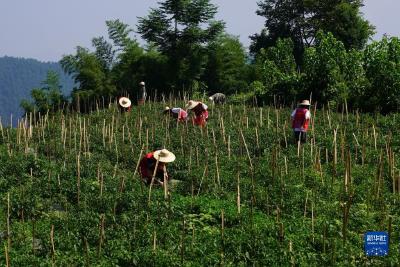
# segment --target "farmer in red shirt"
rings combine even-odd
[[[168,176],[166,168],[166,164],[174,161],[176,157],[174,154],[166,149],[158,150],[149,153],[144,156],[141,160],[139,164],[139,170],[142,180],[148,185],[150,185],[157,164],[157,168],[155,176],[154,183],[158,184],[163,185],[164,180],[168,181]],[[158,159],[158,164],[156,163]]]
[[[167,106],[164,110],[164,114],[168,114],[172,117],[176,119],[177,121],[181,122],[185,122],[188,118],[188,114],[184,109],[180,108],[172,108],[172,109]]]
[[[296,143],[297,142],[301,141],[302,143],[306,142],[307,138],[307,132],[311,116],[309,109],[310,105],[310,101],[306,100],[303,100],[302,102],[298,104],[298,108],[297,108],[291,113],[292,126],[294,133]]]
[[[193,123],[194,125],[198,125],[203,127],[205,126],[208,119],[208,106],[201,102],[197,101],[190,100],[186,106],[187,109],[193,111],[195,115],[193,119]]]

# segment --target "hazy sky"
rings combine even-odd
[[[106,36],[105,20],[119,19],[133,27],[136,25],[137,17],[147,15],[149,7],[155,7],[158,0],[18,0],[0,0],[0,56],[8,55],[9,56],[34,58],[44,61],[58,61],[63,54],[73,53],[76,46],[91,47],[91,38],[99,36]],[[263,18],[254,14],[257,8],[257,0],[212,0],[213,3],[219,6],[218,18],[226,21],[227,31],[232,34],[238,35],[246,47],[250,44],[248,36],[260,31],[263,24]],[[384,33],[394,36],[400,36],[400,18],[397,13],[400,8],[400,0],[365,0],[365,6],[362,10],[367,18],[376,27],[377,33],[374,39],[380,39]]]

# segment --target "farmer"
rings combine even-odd
[[[224,94],[220,93],[216,93],[209,97],[209,99],[210,101],[216,104],[224,104],[226,99],[226,96]]]
[[[144,156],[141,160],[139,164],[139,169],[142,180],[148,185],[150,184],[157,164],[157,168],[154,180],[154,183],[158,184],[163,185],[164,181],[168,181],[168,176],[166,168],[166,164],[174,161],[176,157],[174,154],[166,149],[160,149],[162,150],[157,150],[149,153]],[[158,164],[156,163],[158,159]]]
[[[208,106],[203,103],[198,101],[191,100],[187,103],[186,107],[188,110],[192,110],[193,111],[195,115],[192,121],[194,125],[198,125],[203,127],[206,125],[208,118]]]
[[[140,105],[144,104],[146,100],[147,94],[145,86],[145,82],[143,81],[142,81],[139,83],[140,87],[138,94],[138,105]]]
[[[178,107],[179,108],[172,108],[172,109],[167,106],[164,110],[163,114],[167,114],[176,119],[178,120],[176,121],[182,122],[187,121],[188,117],[188,113],[183,109]]]
[[[310,101],[308,100],[304,100],[298,104],[298,108],[297,108],[291,113],[292,126],[294,133],[295,141],[297,142],[301,141],[302,143],[306,142],[307,138],[307,132],[311,116],[309,109],[310,105]]]
[[[129,112],[131,109],[131,100],[129,98],[125,97],[120,97],[118,101],[120,111],[123,112]]]

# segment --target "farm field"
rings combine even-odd
[[[242,105],[210,106],[210,119],[207,127],[202,129],[188,124],[178,124],[161,113],[165,106],[184,106],[184,102],[150,103],[122,114],[113,106],[87,114],[65,114],[30,116],[16,128],[0,127],[0,187],[1,207],[0,214],[1,264],[12,266],[230,266],[400,266],[399,242],[400,226],[400,136],[398,130],[400,116],[396,114],[385,116],[331,111],[327,108],[311,109],[313,118],[307,144],[301,145],[294,144],[290,124],[290,110],[271,107],[258,108]],[[146,153],[163,145],[176,155],[176,161],[168,165],[168,172],[173,179],[182,181],[167,188],[157,186],[149,187],[142,184],[136,170],[139,159]],[[365,231],[388,231],[390,236],[390,254],[383,258],[366,257],[363,245]]]

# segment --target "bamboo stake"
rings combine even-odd
[[[151,199],[151,195],[152,187],[154,182],[158,167],[159,163],[159,159],[157,159],[154,171],[153,172],[152,179],[149,187],[148,202],[148,206],[150,206]]]
[[[10,222],[10,193],[7,193],[7,247],[9,251],[11,247],[11,239]]]
[[[153,252],[155,252],[157,248],[157,235],[155,230],[153,233]]]
[[[242,140],[244,144],[246,151],[249,161],[252,172],[254,170],[252,161],[250,155],[245,139],[245,138],[241,129],[240,128],[240,132],[242,139]]]
[[[229,134],[228,136],[228,158],[230,161],[231,157],[231,139]]]
[[[79,206],[80,198],[80,177],[81,179],[80,174],[81,176],[80,171],[80,155],[78,152],[77,159],[77,203]]]
[[[241,212],[241,205],[240,190],[240,175],[238,171],[237,176],[237,211],[239,215]]]
[[[200,182],[199,187],[197,194],[198,197],[199,195],[203,181],[206,175],[208,166],[208,163],[206,163],[206,165],[204,169],[202,177]]]
[[[10,266],[9,251],[7,250],[9,250],[6,244],[4,246],[5,250],[6,264],[7,267],[11,267]]]
[[[167,200],[169,199],[168,182],[169,182],[168,180],[168,176],[165,164],[163,168],[164,174],[164,179],[163,183],[164,191],[164,199]]]
[[[55,258],[55,252],[54,237],[54,225],[51,225],[50,239],[51,243],[51,249],[52,249],[51,251],[53,264],[54,264]]]
[[[98,253],[98,258],[101,254],[101,252],[104,241],[105,233],[105,222],[104,224],[105,219],[105,215],[103,214],[101,214],[100,219],[99,232],[99,236]]]
[[[215,157],[215,161],[216,169],[217,180],[218,186],[221,186],[220,180],[220,176],[218,164],[218,156],[216,153]]]
[[[225,244],[224,235],[224,224],[225,226],[224,217],[224,210],[221,210],[221,266],[224,266],[224,248]]]

